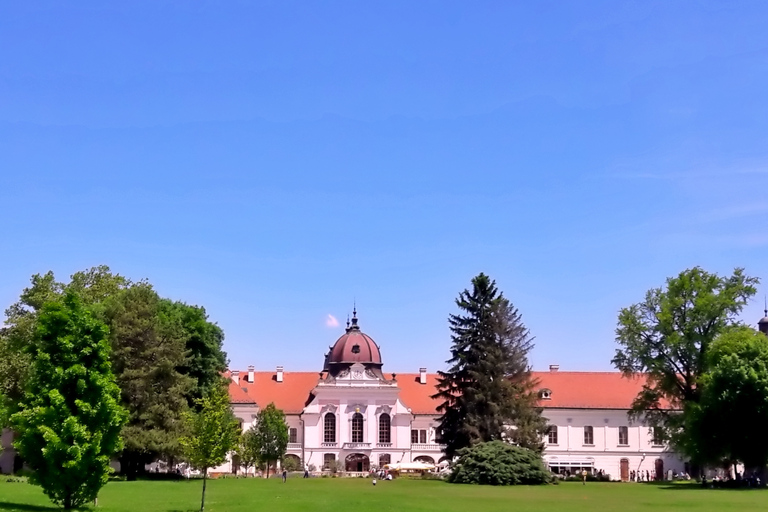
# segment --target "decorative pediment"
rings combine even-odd
[[[391,415],[392,413],[392,407],[388,405],[380,405],[376,410],[376,415],[386,414]]]
[[[367,404],[363,403],[358,403],[354,404],[349,404],[346,411],[348,415],[349,414],[360,413],[365,414],[367,409]]]
[[[329,412],[332,413],[336,414],[338,407],[337,405],[328,403],[321,408],[321,414],[325,414]]]
[[[369,369],[365,368],[365,366],[359,363],[355,363],[348,368],[340,372],[336,378],[336,380],[362,381],[379,380],[375,374]]]

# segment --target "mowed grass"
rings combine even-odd
[[[399,479],[391,482],[380,482],[374,487],[369,479],[289,478],[285,485],[278,479],[223,479],[209,481],[206,502],[206,512],[250,512],[262,510],[273,512],[461,512],[476,511],[485,512],[534,511],[538,512],[589,511],[651,511],[682,510],[699,512],[714,511],[750,511],[765,510],[768,505],[768,491],[704,489],[692,484],[659,485],[607,483],[588,483],[585,487],[578,483],[531,487],[495,487],[447,484],[442,482]],[[199,510],[202,481],[196,480],[177,482],[111,482],[102,490],[96,510],[107,512],[189,512]],[[39,488],[23,483],[7,483],[0,480],[0,510],[26,512],[61,510],[52,506]]]

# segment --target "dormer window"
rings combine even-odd
[[[552,393],[551,390],[547,389],[544,389],[540,391],[540,398],[544,400],[550,400],[551,398]]]
[[[355,354],[359,354],[360,352],[360,346],[357,344],[356,344],[352,346],[351,351],[351,352]]]

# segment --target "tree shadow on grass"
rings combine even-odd
[[[764,492],[768,489],[765,487],[711,487],[705,487],[700,484],[683,484],[673,485],[668,484],[664,485],[658,485],[658,488],[664,490],[672,490],[679,491],[683,490],[688,491],[699,491],[704,492],[708,491],[725,492]]]
[[[53,506],[44,506],[32,505],[20,503],[14,503],[10,502],[0,501],[0,510],[4,510],[24,512],[40,512],[57,510],[61,510],[61,508]]]

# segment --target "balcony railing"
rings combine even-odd
[[[301,448],[301,443],[288,443],[287,448],[289,450],[300,450]]]
[[[371,443],[353,442],[343,443],[343,449],[370,449],[371,447]]]
[[[378,448],[391,448],[393,444],[390,442],[380,442],[376,444]]]
[[[321,445],[321,447],[326,448],[335,448],[339,445],[338,444],[337,442],[322,442]]]
[[[434,451],[439,452],[444,451],[446,446],[441,444],[423,443],[411,443],[411,450],[428,451]]]

